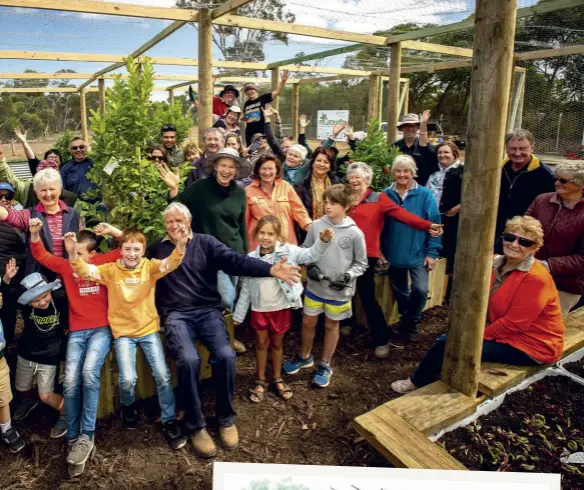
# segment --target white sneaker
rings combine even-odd
[[[391,389],[396,392],[403,394],[416,390],[417,388],[413,383],[409,377],[407,379],[396,381],[391,384]]]
[[[390,355],[390,348],[389,343],[385,345],[379,346],[375,348],[374,354],[376,358],[381,359],[385,359],[389,357]]]

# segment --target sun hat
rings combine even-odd
[[[30,274],[23,279],[19,284],[27,290],[18,298],[17,302],[22,305],[26,305],[35,299],[50,291],[51,291],[61,288],[61,281],[57,279],[49,284],[46,279],[41,273],[36,272]]]
[[[243,91],[245,95],[249,89],[250,90],[252,89],[257,91],[257,85],[254,83],[249,82],[251,83],[246,83],[243,87]]]
[[[239,96],[240,95],[238,90],[232,85],[228,84],[229,85],[225,85],[222,90],[219,94],[219,97],[223,97],[224,93],[227,91],[231,91],[235,93],[235,97],[238,98]]]
[[[402,119],[396,126],[399,128],[404,125],[407,124],[420,124],[420,120],[418,115],[414,113],[409,113],[404,115]]]
[[[239,114],[241,114],[242,111],[240,107],[238,106],[232,105],[234,106],[230,106],[227,108],[227,112],[231,112]]]
[[[237,170],[237,176],[236,178],[240,180],[249,176],[252,170],[251,162],[241,157],[235,148],[226,147],[207,157],[204,163],[204,170],[209,176],[213,175],[214,170],[214,163],[221,158],[228,158],[235,162]]]
[[[250,145],[253,145],[258,139],[263,138],[265,139],[266,138],[264,134],[262,133],[256,133],[252,136],[251,140]]]

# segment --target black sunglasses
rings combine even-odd
[[[503,236],[503,240],[509,243],[513,243],[517,240],[520,246],[527,248],[534,246],[536,242],[525,238],[516,236],[515,234],[509,233],[504,233]]]
[[[555,180],[556,181],[563,185],[568,184],[566,183],[570,183],[573,181],[563,178],[556,177]]]
[[[172,131],[176,132],[176,127],[173,125],[167,125],[163,126],[161,131],[163,132]]]
[[[80,145],[78,146],[71,146],[71,150],[75,151],[78,150],[82,150],[86,149],[86,146],[84,145]]]
[[[151,156],[147,157],[149,161],[161,161],[165,162],[167,161],[165,157],[161,156]]]
[[[14,195],[12,192],[8,191],[7,193],[0,193],[0,200],[4,199],[7,201],[12,201],[14,197]]]

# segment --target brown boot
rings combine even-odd
[[[195,432],[191,435],[191,440],[193,447],[197,453],[201,456],[205,458],[210,458],[216,456],[217,450],[215,444],[205,428],[204,428]]]
[[[233,344],[233,349],[236,354],[242,354],[246,352],[248,350],[247,349],[244,344],[236,339],[234,339]]]
[[[235,449],[238,445],[239,439],[238,435],[238,431],[236,425],[229,426],[220,426],[220,434],[222,442],[224,446],[227,450],[231,450]]]

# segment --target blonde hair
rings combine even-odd
[[[368,185],[371,185],[372,180],[373,176],[373,171],[369,165],[363,162],[353,162],[348,166],[347,171],[347,177],[352,173],[359,173],[364,178]]]
[[[392,164],[391,171],[392,175],[394,174],[396,169],[400,167],[404,167],[412,172],[413,177],[417,177],[417,166],[415,160],[409,155],[398,155],[394,160]]]
[[[536,245],[536,250],[540,249],[543,245],[544,241],[544,234],[541,222],[530,216],[516,216],[506,222],[504,233],[519,233],[523,235],[527,238],[534,241]]]
[[[564,160],[555,166],[554,170],[554,174],[556,177],[562,174],[568,174],[570,178],[576,185],[584,187],[584,163],[581,161],[568,160]]]

